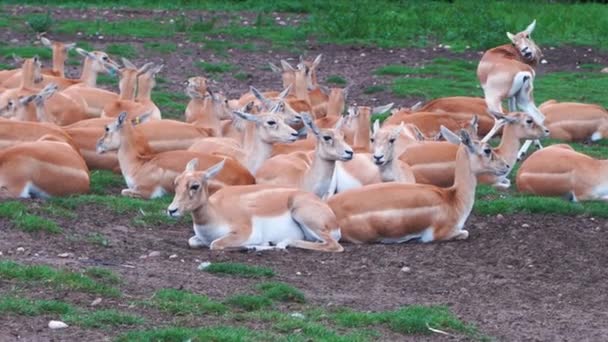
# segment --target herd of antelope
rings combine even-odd
[[[43,69],[38,57],[21,60],[21,68],[0,72],[0,198],[44,198],[89,192],[89,169],[102,169],[121,173],[127,186],[120,195],[145,199],[175,194],[166,212],[172,217],[191,213],[195,232],[188,242],[191,247],[207,246],[212,249],[283,249],[289,246],[321,251],[342,252],[341,240],[354,243],[400,243],[415,239],[425,242],[467,238],[469,234],[463,227],[472,210],[477,183],[491,184],[502,189],[512,186],[508,175],[533,142],[539,148],[522,163],[515,178],[518,191],[545,196],[565,196],[570,200],[608,199],[608,162],[593,159],[563,144],[542,148],[538,140],[547,136],[564,141],[598,140],[608,135],[608,112],[598,105],[550,100],[537,107],[533,99],[533,83],[541,52],[530,37],[536,21],[518,34],[507,33],[510,43],[486,50],[476,71],[485,97],[445,97],[408,108],[346,106],[349,87],[328,89],[318,84],[317,75],[321,54],[312,61],[301,59],[295,68],[283,59],[280,67],[271,64],[272,70],[282,75],[283,91],[260,91],[253,87],[238,99],[228,99],[204,77],[190,77],[184,84],[189,98],[184,122],[164,119],[151,97],[157,75],[164,66],[151,63],[138,67],[124,58],[121,66],[104,52],[79,49],[72,45],[41,38],[41,43],[53,50],[52,69]],[[84,58],[80,79],[65,78],[64,65],[69,49],[74,49]],[[119,76],[119,94],[97,87],[96,83],[99,72]],[[392,112],[384,122],[371,120],[374,114]],[[488,142],[494,135],[500,135],[500,143],[495,149]],[[507,99],[508,111],[503,111],[502,101]]]

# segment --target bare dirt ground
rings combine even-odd
[[[393,245],[346,245],[343,254],[323,254],[291,249],[287,252],[254,253],[222,252],[189,249],[186,242],[193,232],[190,225],[183,221],[167,226],[139,227],[132,224],[130,216],[117,214],[102,207],[87,206],[80,208],[78,219],[58,219],[65,232],[60,235],[30,234],[14,229],[8,220],[0,218],[0,250],[3,258],[30,264],[46,264],[76,269],[93,266],[104,266],[120,274],[124,281],[120,287],[127,300],[103,300],[101,308],[128,308],[133,312],[146,309],[129,307],[129,301],[149,298],[156,289],[165,287],[185,289],[220,299],[232,294],[251,290],[254,280],[215,276],[196,270],[201,261],[230,261],[267,266],[276,271],[277,278],[303,290],[311,303],[327,307],[345,306],[360,310],[389,310],[411,304],[446,304],[461,318],[478,326],[481,332],[502,341],[608,341],[608,280],[606,245],[608,237],[608,221],[586,217],[568,217],[544,215],[511,215],[503,217],[472,216],[466,224],[471,234],[469,241],[448,243]],[[229,74],[217,75],[218,87],[234,98],[246,91],[250,84],[263,89],[277,89],[281,86],[280,76],[262,68],[268,62],[277,63],[282,57],[295,62],[299,54],[265,49],[255,52],[246,52],[236,49],[223,56],[201,49],[201,45],[181,38],[171,40],[192,51],[191,56],[177,52],[167,55],[158,53],[144,54],[143,39],[131,40],[125,37],[91,37],[48,35],[55,39],[69,41],[84,40],[101,50],[111,42],[127,42],[135,46],[140,54],[134,61],[138,64],[148,61],[163,61],[166,67],[162,75],[169,82],[163,86],[169,91],[179,92],[186,77],[203,74],[192,64],[199,60],[228,62],[249,75],[246,81],[237,80]],[[439,57],[478,60],[480,52],[455,53],[441,48],[417,49],[388,49],[321,45],[308,41],[302,45],[306,56],[325,55],[319,73],[322,83],[328,75],[341,75],[354,84],[351,101],[358,103],[411,105],[419,99],[397,99],[387,91],[371,95],[362,94],[366,87],[386,81],[372,74],[381,65],[401,63],[413,66]],[[0,340],[54,341],[103,340],[122,331],[92,331],[75,328],[51,333],[46,327],[45,317],[28,318],[19,316],[4,318],[0,328]],[[608,64],[608,55],[584,48],[562,47],[544,50],[549,62],[538,71],[573,70],[585,63]],[[56,18],[82,19],[86,15],[116,20],[127,18],[165,18],[170,14],[160,11],[55,10]],[[33,298],[60,299],[87,306],[96,296],[63,292],[32,289],[27,293]],[[19,31],[7,30],[0,33],[1,41],[17,40],[16,45],[30,44],[34,36]],[[109,238],[109,247],[83,242],[89,232],[98,232]],[[164,323],[173,318],[147,312],[149,327]],[[194,326],[213,324],[214,318],[206,316],[183,324]],[[41,9],[17,6],[12,8],[16,14],[32,13]],[[0,292],[10,291],[15,284],[0,279]],[[420,336],[408,337],[387,333],[388,339],[421,340]],[[432,335],[429,340],[450,340],[442,335]],[[160,257],[146,257],[151,251],[161,251]],[[73,253],[69,258],[59,258],[58,253]],[[69,66],[70,74],[77,74],[78,67]],[[408,272],[401,271],[404,266],[411,268]]]

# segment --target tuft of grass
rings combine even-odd
[[[408,334],[431,334],[429,327],[442,330],[450,330],[472,334],[476,334],[476,329],[472,326],[466,324],[457,318],[447,307],[439,306],[425,306],[413,305],[393,311],[375,313],[359,312],[349,310],[345,310],[333,314],[331,319],[339,325],[347,327],[363,327],[372,325],[385,324],[392,330],[399,333]]]
[[[338,75],[331,75],[326,78],[326,82],[329,83],[342,86],[345,86],[347,83],[346,79]]]
[[[91,267],[86,269],[85,274],[95,280],[107,284],[116,285],[120,283],[121,281],[120,277],[114,272],[106,268],[96,267]]]
[[[175,43],[169,42],[148,42],[144,43],[144,49],[164,54],[169,54],[174,52],[177,50],[177,46]]]
[[[74,310],[68,303],[52,300],[38,300],[34,301],[12,296],[0,296],[0,314],[13,314],[27,316],[37,316],[45,314],[66,314]]]
[[[250,74],[242,72],[240,72],[235,74],[234,73],[233,77],[238,80],[243,81],[244,81],[252,77]]]
[[[99,74],[97,79],[97,83],[100,85],[116,85],[118,84],[118,80],[116,76],[112,76],[105,74]]]
[[[112,297],[116,297],[120,295],[119,289],[100,283],[85,275],[67,270],[60,270],[44,265],[31,265],[33,266],[24,265],[11,261],[0,261],[0,278],[17,281],[25,283],[34,283],[47,284],[60,289],[68,289],[72,290],[98,294]]]
[[[230,297],[225,300],[225,303],[231,306],[239,308],[248,311],[254,311],[262,309],[268,307],[272,305],[272,301],[268,298],[263,296],[253,295],[248,295],[242,294],[240,295],[235,295]]]
[[[103,247],[108,247],[110,246],[110,242],[108,238],[102,234],[97,232],[93,233],[89,233],[87,237],[87,241],[90,243]]]
[[[41,33],[44,32],[49,32],[54,22],[53,18],[51,14],[50,10],[43,14],[38,14],[28,15],[26,18],[26,24],[35,32]]]
[[[115,21],[107,21],[103,19],[98,19],[93,22],[80,20],[65,20],[57,24],[54,32],[72,35],[81,32],[86,35],[93,35],[116,36],[123,37],[127,36],[139,38],[169,38],[175,35],[175,27],[166,20],[163,24],[158,20],[146,20],[142,19]]]
[[[133,58],[137,56],[137,51],[136,49],[133,45],[129,44],[119,44],[113,43],[108,45],[107,45],[105,49],[105,52],[111,55],[128,58]]]
[[[17,47],[9,45],[6,43],[0,43],[0,55],[6,58],[12,58],[13,54],[23,58],[30,58],[36,56],[36,55],[43,59],[51,60],[52,56],[52,51],[45,47],[21,46],[17,46]]]
[[[373,86],[366,87],[363,92],[365,93],[363,94],[372,94],[382,92],[386,90],[386,87],[382,85],[371,85]]]
[[[221,314],[226,311],[226,307],[221,303],[214,301],[203,295],[196,294],[186,291],[171,289],[161,289],[156,292],[151,300],[145,302],[144,304],[155,308],[162,311],[167,312],[173,315],[191,315],[214,314]]]
[[[216,274],[237,276],[247,278],[252,278],[273,277],[275,274],[273,270],[269,268],[265,267],[255,266],[250,266],[245,264],[225,262],[221,262],[219,263],[213,263],[204,269],[205,272]]]
[[[218,63],[214,63],[204,62],[200,61],[200,62],[195,63],[195,66],[208,73],[224,73],[232,71],[235,68],[231,64],[222,62]]]
[[[124,185],[124,181],[122,176],[113,172],[105,170],[92,170],[90,176],[90,192],[94,194],[101,195],[107,195]]]
[[[27,211],[27,207],[24,203],[16,201],[7,201],[0,204],[0,216],[11,220],[15,227],[26,232],[37,232],[44,231],[50,233],[57,234],[62,232],[62,230],[55,222],[42,217],[30,214]]]
[[[272,300],[286,302],[292,302],[305,303],[305,297],[303,293],[299,290],[285,283],[279,282],[264,282],[256,286],[256,289],[262,292],[263,296]]]
[[[268,335],[244,327],[214,326],[216,327],[194,328],[190,328],[174,327],[148,330],[132,331],[122,334],[117,338],[117,342],[172,341],[220,341],[229,342],[252,341],[267,341],[272,340]]]
[[[67,323],[76,325],[85,328],[98,328],[109,327],[130,326],[139,325],[144,323],[144,319],[140,317],[120,312],[116,310],[111,309],[109,310],[100,310],[83,313],[77,311],[66,314],[63,318]]]
[[[153,101],[160,109],[162,113],[164,118],[171,118],[175,119],[182,118],[184,114],[189,98],[185,94],[179,93],[168,92],[158,91],[153,91],[152,96]]]

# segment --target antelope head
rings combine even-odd
[[[302,56],[300,56],[300,60],[299,58],[300,63],[304,68],[305,73],[307,78],[307,82],[310,87],[318,85],[317,84],[317,80],[316,71],[320,63],[322,58],[322,54],[320,54],[312,61],[304,60]]]
[[[287,124],[284,117],[277,113],[263,113],[255,115],[239,111],[235,111],[234,114],[244,120],[255,123],[257,131],[257,135],[260,140],[268,144],[279,143],[288,143],[295,142],[299,136],[298,132]]]
[[[495,118],[495,124],[488,134],[482,139],[483,143],[489,141],[502,126],[509,126],[514,128],[513,131],[517,139],[540,139],[548,136],[550,132],[543,124],[540,124],[535,121],[528,114],[521,112],[516,112],[505,115],[501,113],[489,110],[488,113]]]
[[[380,128],[380,121],[376,119],[372,127],[372,135],[370,140],[372,144],[372,158],[375,164],[380,166],[385,165],[393,160],[394,156],[395,145],[400,135],[404,130],[404,125],[403,121],[398,127],[384,128]]]
[[[41,71],[42,67],[42,63],[37,55],[31,58],[23,59],[22,69],[23,71],[24,77],[32,77],[34,83],[40,83],[43,79]]]
[[[97,154],[102,154],[109,151],[114,151],[119,149],[121,145],[124,130],[127,125],[131,125],[132,126],[146,122],[151,115],[151,113],[142,114],[128,123],[126,112],[121,112],[118,116],[116,120],[105,126],[105,130],[103,136],[97,141],[96,148]]]
[[[303,121],[310,131],[316,136],[317,142],[317,147],[316,151],[321,159],[328,160],[348,161],[352,159],[354,153],[352,148],[345,142],[342,127],[344,123],[344,117],[341,117],[334,128],[328,129],[320,129],[314,122],[309,114],[305,113],[302,116]]]
[[[459,136],[442,125],[440,129],[442,136],[449,142],[459,145],[463,145],[468,156],[469,164],[472,172],[476,175],[483,173],[489,173],[498,176],[503,176],[509,173],[510,167],[492,148],[487,142],[481,141],[474,141],[466,131],[461,130]]]
[[[521,56],[524,61],[528,63],[537,63],[542,58],[542,53],[540,49],[531,38],[531,35],[534,29],[536,24],[536,20],[534,20],[525,30],[520,32],[515,35],[507,31],[507,36],[511,41],[513,46],[517,49]]]
[[[111,75],[115,75],[120,68],[117,62],[111,59],[107,53],[99,51],[94,51],[90,52],[80,48],[75,48],[76,52],[85,58],[89,58],[92,62],[92,68],[94,72],[98,73],[103,72],[107,73]]]
[[[192,159],[187,165],[183,173],[176,177],[174,182],[175,188],[175,195],[172,202],[167,209],[167,214],[172,217],[178,217],[203,207],[208,203],[209,194],[208,193],[208,182],[219,174],[224,167],[225,159],[217,164],[203,171],[197,171],[198,167],[198,159]]]
[[[54,61],[59,59],[59,62],[63,64],[67,59],[68,51],[72,49],[76,46],[76,43],[64,43],[56,41],[52,41],[45,37],[41,37],[40,40],[43,45],[51,49],[52,51]]]
[[[191,99],[202,99],[207,92],[208,82],[207,78],[200,76],[195,77],[190,77],[184,82],[186,87],[185,92]]]

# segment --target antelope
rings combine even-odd
[[[64,196],[72,194],[81,194],[89,192],[89,172],[84,161],[78,152],[68,143],[55,140],[53,136],[44,136],[36,141],[20,143],[0,151],[0,198],[47,198],[53,196]]]
[[[350,189],[361,187],[365,185],[386,182],[416,183],[415,177],[409,166],[397,158],[408,145],[418,141],[414,127],[408,124],[407,129],[402,122],[399,126],[388,128],[380,128],[379,120],[375,120],[373,127],[373,131],[371,139],[372,145],[372,153],[356,153],[351,161],[345,162],[337,162],[328,191],[323,198],[327,198]],[[400,135],[406,135],[408,141],[400,139]]]
[[[122,112],[121,110],[123,106],[139,106],[135,102],[135,89],[139,75],[143,74],[146,71],[154,64],[152,63],[147,63],[138,69],[133,63],[123,57],[122,60],[125,67],[119,70],[119,74],[120,78],[119,83],[119,88],[120,92],[118,98],[114,101],[105,104],[100,117],[109,117],[113,118]]]
[[[310,115],[305,114],[301,116],[309,130],[315,135],[317,142],[315,150],[310,152],[296,152],[289,154],[276,156],[269,159],[259,168],[256,174],[256,183],[261,184],[269,184],[296,187],[311,192],[320,197],[327,192],[334,169],[336,160],[347,161],[352,159],[354,153],[352,149],[344,140],[343,134],[340,130],[344,120],[340,120],[334,129],[320,129],[314,123]]]
[[[186,117],[186,122],[194,124],[194,125],[207,128],[211,132],[211,136],[219,137],[223,135],[223,129],[222,120],[227,120],[232,117],[230,107],[229,109],[227,98],[222,94],[213,92],[208,88],[206,88],[206,95],[194,97],[192,96],[185,113]],[[187,91],[190,96],[195,95],[191,91]]]
[[[568,102],[559,102],[551,100],[539,105],[545,116],[545,125],[550,129],[551,133],[550,137],[564,141],[585,141],[587,140],[596,141],[608,136],[608,111],[600,105],[592,104]]]
[[[495,112],[501,112],[501,102],[507,98],[509,112],[516,112],[518,107],[533,118],[537,123],[542,124],[544,120],[544,116],[536,106],[533,99],[533,83],[535,75],[535,69],[542,56],[542,52],[530,37],[536,25],[536,19],[524,31],[514,34],[507,32],[507,36],[511,43],[492,48],[484,53],[477,68],[477,75],[483,90],[488,109]],[[519,159],[527,151],[532,141],[526,141],[519,153]],[[543,147],[537,139],[535,143],[539,149]]]
[[[103,72],[113,75],[119,70],[118,64],[109,58],[105,52],[97,51],[90,52],[76,47],[76,51],[85,58],[79,83],[73,85],[66,88],[63,93],[70,96],[75,94],[83,98],[87,105],[87,115],[93,117],[100,117],[104,107],[108,103],[117,101],[119,94],[103,89],[97,87],[97,77],[98,73]]]
[[[533,153],[523,162],[517,174],[516,183],[518,191],[543,196],[563,196],[572,201],[601,200],[608,201],[608,160],[598,160],[584,154],[574,151],[572,147],[566,144],[559,144],[544,148]]]
[[[374,184],[351,190],[333,196],[327,202],[336,215],[342,234],[342,240],[357,243],[401,243],[416,239],[425,242],[440,240],[463,240],[468,238],[469,234],[463,227],[473,207],[477,182],[476,175],[489,172],[500,177],[509,171],[509,165],[493,151],[487,143],[472,140],[468,133],[461,131],[459,136],[442,126],[441,133],[448,141],[459,144],[454,186],[447,188],[440,188],[432,185],[391,183]]]
[[[494,121],[492,117],[488,115],[488,108],[485,99],[477,97],[456,96],[454,97],[445,97],[435,99],[423,105],[419,108],[419,112],[455,113],[456,116],[468,115],[479,116],[479,132],[480,136],[484,136],[490,132],[494,125]],[[500,113],[504,112],[501,108]]]
[[[204,99],[208,96],[208,91],[207,78],[198,76],[199,77],[190,77],[184,82],[186,86],[185,91],[186,95],[191,99],[188,104],[185,111],[185,121],[191,123],[204,116],[205,113],[201,113],[203,106]]]
[[[74,145],[70,136],[62,129],[54,125],[44,123],[34,122],[15,121],[4,119],[0,119],[0,150],[24,142],[28,142],[35,141],[44,136],[51,137],[59,141],[64,141],[72,145]]]
[[[236,111],[233,113],[242,119],[250,122],[246,130],[243,148],[239,148],[235,150],[229,156],[240,162],[254,175],[257,171],[266,160],[270,157],[272,150],[272,146],[275,142],[292,143],[298,139],[298,132],[285,123],[283,117],[279,114],[271,112],[254,115],[244,112]],[[189,148],[189,151],[202,152],[208,152],[216,150],[218,142],[213,138],[200,139],[199,141]],[[233,147],[231,144],[228,148]]]
[[[222,160],[221,157],[187,151],[172,151],[154,154],[151,149],[146,138],[142,133],[135,130],[133,126],[146,121],[150,114],[145,114],[127,122],[127,112],[122,112],[115,121],[106,126],[104,135],[100,138],[97,144],[97,153],[102,154],[108,151],[117,151],[120,168],[128,188],[122,190],[121,195],[130,197],[143,198],[155,198],[174,192],[174,181],[186,164],[193,158],[197,158],[203,167],[207,167]],[[255,179],[245,168],[235,161],[227,160],[226,167],[216,180],[211,186],[212,192],[222,187],[230,185],[238,185],[253,184]]]
[[[400,157],[401,160],[410,165],[415,175],[417,182],[445,187],[451,186],[454,181],[454,171],[458,148],[448,142],[425,142],[409,146]],[[499,146],[493,151],[510,165],[514,165],[522,139],[539,139],[548,135],[549,131],[544,126],[537,123],[525,113],[517,112],[506,115],[496,112],[490,112],[497,120],[495,128],[480,141],[485,143],[493,136],[493,132],[502,127],[503,132]],[[498,188],[510,188],[510,181],[507,174],[501,177],[497,177],[491,174],[482,174],[478,176],[478,182],[485,184],[491,184]]]
[[[470,114],[460,113],[444,113],[422,112],[415,112],[417,113],[403,115],[403,114],[389,116],[384,122],[383,125],[387,126],[400,124],[402,122],[408,124],[412,124],[418,128],[424,136],[434,137],[440,135],[440,128],[442,125],[451,130],[458,130],[466,127],[473,122],[479,122],[479,117]]]
[[[167,209],[168,216],[178,217],[188,213],[192,216],[194,235],[188,241],[190,248],[200,248],[206,246],[213,250],[238,249],[253,249],[257,250],[284,249],[289,246],[305,249],[328,252],[343,252],[343,247],[337,242],[340,238],[340,231],[334,214],[326,204],[311,194],[297,189],[263,185],[251,185],[227,187],[209,195],[209,182],[217,176],[224,166],[224,161],[212,166],[204,171],[198,171],[198,159],[193,159],[186,166],[185,171],[175,179],[176,187],[174,199]]]

